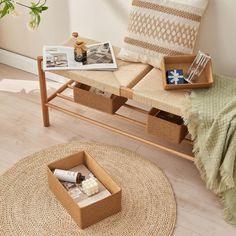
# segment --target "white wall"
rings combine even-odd
[[[2,48],[26,56],[34,58],[42,54],[42,45],[53,45],[58,44],[62,42],[69,37],[70,33],[68,2],[67,0],[48,0],[47,4],[49,8],[42,16],[40,27],[35,31],[31,32],[27,29],[26,25],[29,20],[29,16],[24,9],[25,8],[18,7],[18,10],[23,11],[22,16],[15,18],[9,15],[0,20],[0,48]],[[24,3],[30,2],[29,0],[21,1]]]
[[[236,0],[210,0],[209,4],[200,29],[198,41],[195,49],[201,49],[204,51],[209,53],[213,58],[214,72],[229,75],[236,76],[236,26],[235,28],[236,20]],[[70,16],[70,21],[71,31],[77,31],[82,35],[100,40],[110,40],[114,45],[121,46],[123,38],[125,34],[128,18],[128,13],[132,0],[70,0],[69,4]]]
[[[122,46],[122,41],[125,34],[126,29],[128,20],[128,15],[132,0],[80,0],[82,1],[74,0],[70,0],[69,6],[70,14],[70,21],[71,31],[78,31],[81,35],[103,41],[107,40],[111,41],[114,45],[118,46]]]
[[[93,38],[101,41],[110,40],[114,45],[121,46],[126,30],[128,19],[128,14],[132,0],[48,0],[49,9],[44,15],[39,30],[35,32],[30,32],[26,29],[25,25],[28,20],[28,15],[25,15],[20,18],[14,19],[10,16],[0,20],[0,47],[21,54],[31,57],[35,57],[41,53],[42,46],[45,44],[59,44],[69,37],[70,33],[77,30],[82,36]],[[208,52],[213,58],[214,72],[229,75],[236,76],[236,19],[236,0],[210,0],[207,10],[200,29],[199,36],[196,48]]]
[[[210,0],[206,13],[202,22],[199,34],[199,38],[197,43],[196,48],[208,52],[212,56],[214,64],[214,71],[217,73],[229,75],[236,76],[236,0]]]

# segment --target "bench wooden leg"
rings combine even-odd
[[[49,114],[48,107],[46,105],[48,101],[47,94],[46,80],[45,73],[42,68],[42,63],[43,59],[42,57],[38,57],[37,59],[38,67],[39,81],[40,89],[41,99],[41,103],[43,118],[43,122],[45,127],[46,127],[50,126],[49,119]]]

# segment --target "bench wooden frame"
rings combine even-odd
[[[49,108],[71,115],[80,119],[88,122],[92,124],[109,130],[125,136],[142,142],[160,149],[171,153],[179,157],[192,161],[194,161],[194,157],[192,156],[165,146],[156,143],[137,136],[115,127],[103,123],[77,113],[64,108],[54,104],[50,103],[54,98],[59,97],[66,100],[73,102],[73,100],[71,97],[63,95],[62,92],[69,88],[73,88],[72,85],[75,81],[70,79],[68,82],[63,85],[52,94],[49,97],[47,94],[47,89],[45,73],[42,68],[42,63],[43,59],[41,56],[37,58],[39,78],[40,88],[41,99],[41,103],[43,119],[43,123],[45,127],[50,126],[49,117]],[[133,95],[132,89],[125,87],[121,87],[120,92],[121,96],[128,98],[128,99],[132,99]],[[113,115],[116,116],[127,121],[137,125],[137,124],[143,127],[145,126],[145,124],[136,120],[117,114]],[[148,112],[137,107],[126,104],[124,106],[128,107],[128,108],[136,110],[140,112],[146,113]],[[185,140],[192,144],[191,140]]]

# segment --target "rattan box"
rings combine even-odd
[[[123,97],[112,94],[111,97],[107,97],[95,94],[95,93],[89,91],[91,87],[87,85],[81,83],[77,83],[74,87],[74,101],[78,103],[95,109],[112,114],[116,112],[121,106],[125,104],[125,103],[128,99]]]
[[[170,142],[176,143],[180,143],[185,137],[188,133],[187,128],[183,123],[177,123],[166,120],[162,118],[157,117],[157,113],[161,111],[155,108],[153,108],[149,111],[147,121],[147,132],[151,134],[153,134]]]
[[[48,165],[47,171],[48,175],[48,181],[49,187],[56,197],[61,203],[77,224],[83,229],[109,216],[119,212],[121,209],[121,189],[111,178],[108,174],[88,153],[82,151],[72,155],[64,158],[54,162]],[[100,200],[99,201],[87,206],[81,207],[74,201],[60,182],[54,175],[53,172],[54,169],[61,169],[68,170],[82,164],[84,164],[93,174],[105,187],[111,194],[105,198]]]

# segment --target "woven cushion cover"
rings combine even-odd
[[[124,47],[118,56],[123,60],[147,63],[155,67],[160,68],[160,62],[163,55],[191,54],[193,51],[201,19],[207,6],[208,0],[147,0],[143,1],[139,0],[133,0],[129,18],[128,31],[126,36],[124,39]]]

